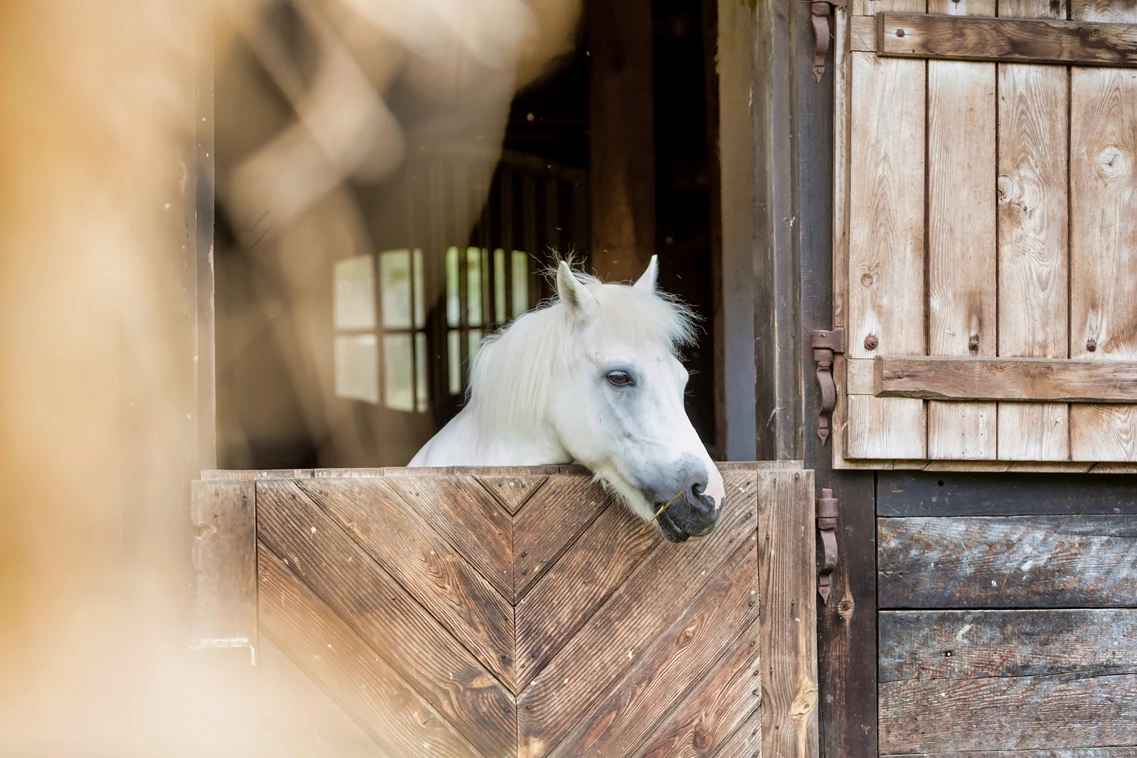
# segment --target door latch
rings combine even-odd
[[[812,4],[812,22],[815,34],[815,54],[813,68],[816,81],[820,83],[825,70],[825,60],[830,44],[830,27],[827,19],[832,13],[832,7],[846,7],[847,0],[815,0]]]
[[[831,589],[831,575],[837,564],[838,558],[838,549],[836,535],[836,531],[838,512],[838,500],[834,498],[832,489],[824,488],[821,492],[821,497],[816,499],[818,527],[823,547],[823,562],[818,574],[818,590],[823,604],[827,604]]]
[[[845,353],[845,329],[839,328],[831,331],[818,330],[812,331],[811,344],[813,351],[813,358],[817,365],[816,374],[821,394],[821,405],[818,412],[818,425],[817,434],[824,446],[830,435],[830,420],[836,405],[837,395],[833,372],[834,355]]]

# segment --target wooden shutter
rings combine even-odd
[[[846,328],[847,348],[834,367],[840,394],[834,417],[834,462],[841,468],[880,468],[1122,470],[1137,462],[1137,67],[1137,0],[852,0],[837,16],[834,277],[834,326]]]

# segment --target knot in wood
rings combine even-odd
[[[979,348],[979,335],[971,335],[968,342],[969,351],[973,352],[977,352]]]

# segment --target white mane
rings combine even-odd
[[[554,298],[536,310],[524,314],[500,332],[487,338],[475,356],[471,369],[467,406],[483,431],[489,423],[496,429],[524,430],[540,424],[548,407],[554,379],[565,370],[572,327],[571,314],[566,306]],[[652,293],[625,285],[605,283],[580,271],[573,274],[595,298],[598,304],[597,315],[605,332],[633,344],[663,344],[674,354],[694,342],[697,317],[691,310],[674,298],[662,293]],[[524,354],[527,360],[516,360]]]

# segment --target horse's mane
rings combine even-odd
[[[554,297],[533,310],[522,315],[502,330],[486,339],[475,356],[470,374],[467,404],[480,425],[492,423],[495,429],[521,429],[540,422],[549,404],[554,379],[569,361],[568,346],[572,330],[571,315],[566,306]],[[575,278],[595,297],[598,304],[597,316],[605,325],[605,329],[632,344],[661,344],[677,356],[681,349],[694,343],[698,317],[675,297],[661,292],[651,293],[622,284],[605,283],[586,273],[574,271]]]

